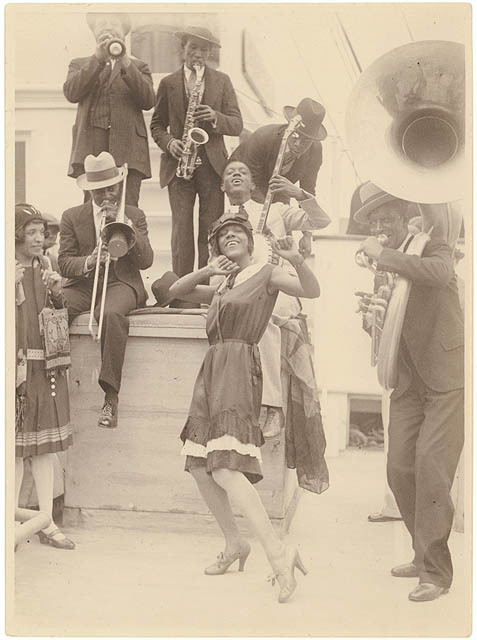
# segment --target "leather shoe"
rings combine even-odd
[[[414,590],[409,593],[409,600],[417,602],[428,601],[434,600],[448,592],[447,588],[431,583],[420,583]]]
[[[102,409],[101,414],[98,421],[98,426],[104,428],[116,428],[118,421],[117,407],[112,403],[106,400]]]
[[[402,520],[402,517],[394,517],[385,515],[379,512],[380,513],[376,513],[368,515],[368,521],[371,522],[381,522],[398,521]]]
[[[415,564],[411,563],[407,563],[405,564],[399,565],[391,569],[391,573],[394,577],[405,578],[414,578],[419,576],[418,570]]]

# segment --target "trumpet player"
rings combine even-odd
[[[220,43],[207,28],[192,26],[175,34],[181,40],[184,62],[181,68],[162,79],[159,85],[155,109],[151,122],[151,133],[156,143],[163,150],[160,169],[160,187],[167,186],[172,216],[172,234],[171,241],[173,270],[179,277],[193,271],[195,255],[193,220],[194,205],[198,195],[199,200],[198,267],[203,268],[208,262],[208,228],[224,212],[224,198],[221,188],[221,177],[227,161],[227,153],[224,142],[224,135],[238,136],[244,127],[235,92],[229,76],[206,65],[214,48],[220,48]],[[194,148],[188,142],[188,132],[198,126],[203,143]],[[195,159],[189,160],[192,156],[191,152],[197,152]]]
[[[85,158],[85,173],[76,181],[80,188],[91,193],[91,199],[84,204],[66,210],[63,214],[60,227],[60,244],[58,261],[61,274],[67,279],[64,286],[70,322],[81,313],[91,310],[96,264],[104,264],[108,257],[107,248],[100,242],[102,226],[116,220],[120,203],[124,169],[117,167],[111,154],[103,152],[97,157],[90,155]],[[135,242],[130,248],[127,254],[110,263],[105,295],[103,321],[101,337],[101,367],[99,375],[99,384],[105,394],[104,401],[97,426],[108,428],[116,428],[118,420],[118,395],[120,390],[122,370],[129,326],[128,312],[145,305],[147,294],[139,271],[152,266],[153,252],[149,241],[146,219],[142,210],[126,204],[124,211],[125,219],[134,230]],[[94,311],[95,319],[99,319],[103,285],[98,288]],[[100,281],[104,276],[104,270],[100,267]]]
[[[454,575],[448,543],[454,512],[450,491],[463,445],[464,433],[464,322],[458,295],[452,248],[442,240],[429,240],[420,256],[405,254],[412,236],[408,229],[408,219],[415,214],[415,205],[396,198],[369,182],[361,186],[358,208],[354,216],[356,222],[368,224],[371,234],[361,245],[360,250],[374,263],[379,274],[399,274],[411,282],[409,298],[405,313],[398,354],[397,382],[390,399],[389,444],[387,463],[388,481],[412,540],[414,557],[410,562],[393,568],[391,572],[394,577],[418,578],[419,583],[409,594],[409,599],[416,602],[434,600],[449,590]],[[380,296],[373,296],[371,303],[387,308],[387,300]],[[363,314],[369,313],[364,304]]]
[[[69,65],[67,77],[63,87],[65,97],[69,102],[78,104],[76,119],[73,129],[73,141],[68,171],[70,177],[76,178],[84,173],[84,158],[90,154],[97,155],[103,151],[111,152],[119,166],[128,163],[128,175],[126,195],[126,203],[138,207],[142,179],[152,177],[146,127],[142,111],[150,109],[154,106],[154,93],[151,73],[146,63],[128,55],[125,43],[125,39],[131,27],[129,15],[121,13],[91,13],[86,15],[88,24],[97,42],[92,56],[72,59]]]

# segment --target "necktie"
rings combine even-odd
[[[281,168],[279,174],[283,176],[285,176],[289,171],[294,163],[296,156],[292,152],[289,152],[285,153]]]
[[[194,89],[196,82],[197,78],[195,69],[193,69],[190,74],[188,84],[188,91],[189,95],[191,94]]]

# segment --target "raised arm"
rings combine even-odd
[[[385,248],[382,250],[377,263],[377,269],[385,271],[391,271],[399,274],[416,284],[433,287],[446,287],[454,275],[454,271],[452,257],[452,250],[447,244],[430,241],[424,250],[424,254],[422,257],[406,254],[396,250]]]
[[[209,305],[218,286],[214,286],[201,284],[214,276],[224,276],[228,275],[239,268],[237,264],[229,260],[225,256],[221,255],[210,261],[208,265],[194,272],[185,275],[175,282],[169,289],[170,294],[175,298],[192,302],[197,302]]]
[[[297,297],[310,298],[317,298],[320,294],[320,287],[317,279],[303,257],[299,252],[291,236],[286,237],[273,240],[273,249],[279,255],[290,262],[295,269],[298,277],[293,276],[280,267],[276,267],[273,271],[270,280],[270,288],[273,290],[279,290],[286,294]]]
[[[77,103],[83,100],[93,88],[95,84],[99,79],[100,74],[104,67],[104,63],[100,63],[98,59],[94,55],[86,59],[75,59],[70,62],[66,80],[63,86],[63,91],[67,100],[72,103]]]
[[[137,107],[142,110],[149,110],[154,106],[155,98],[151,73],[146,63],[138,60],[133,62],[132,60],[127,68],[122,67],[121,72],[121,78],[129,88],[130,94]]]

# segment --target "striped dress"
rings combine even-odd
[[[60,371],[51,381],[46,377],[44,360],[27,359],[26,398],[25,416],[22,426],[17,430],[15,440],[16,456],[25,458],[31,456],[64,451],[72,444],[67,377],[66,372]],[[32,266],[25,269],[22,283],[25,299],[17,309],[17,324],[20,313],[26,325],[27,350],[43,350],[43,345],[40,333],[38,315],[45,305],[46,289],[41,278],[41,267],[39,261],[34,260]]]

